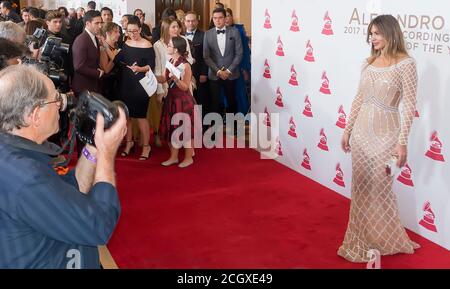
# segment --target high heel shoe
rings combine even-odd
[[[129,156],[130,153],[133,149],[134,151],[134,145],[135,145],[134,141],[128,141],[126,142],[128,147],[128,144],[132,144],[130,145],[128,150],[124,150],[121,154],[122,157],[126,157]]]
[[[150,147],[150,149],[147,154],[147,155],[140,154],[142,155],[139,157],[139,161],[145,161],[149,159],[151,151],[151,148],[150,145],[143,145],[143,149],[148,147],[149,149]]]

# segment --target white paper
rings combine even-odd
[[[173,76],[174,75],[177,79],[181,79],[181,71],[171,63],[168,60],[165,67],[171,72]]]
[[[156,78],[154,74],[150,69],[146,74],[146,76],[139,81],[150,98],[155,92],[156,92],[158,83]]]

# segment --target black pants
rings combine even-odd
[[[218,113],[222,115],[223,110],[223,106],[221,106],[220,97],[221,90],[223,87],[228,102],[227,113],[231,113],[235,114],[237,111],[235,90],[236,82],[235,80],[224,80],[221,79],[217,80],[209,80],[211,97],[210,96],[209,107],[208,112],[213,112]]]

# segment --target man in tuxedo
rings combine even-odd
[[[104,75],[104,71],[100,69],[99,65],[100,53],[100,44],[96,37],[100,32],[102,22],[101,13],[98,11],[93,10],[86,12],[84,17],[85,25],[85,31],[79,35],[74,42],[72,48],[74,72],[72,87],[76,95],[85,90],[89,90],[95,92],[100,92],[99,82],[100,78]]]
[[[185,16],[186,36],[192,44],[193,50],[193,56],[195,60],[194,64],[192,66],[192,72],[195,79],[197,88],[194,92],[194,96],[196,100],[197,104],[202,106],[203,117],[206,112],[205,103],[207,95],[208,89],[208,67],[205,62],[203,55],[203,45],[205,33],[198,29],[198,17],[196,13],[192,11],[188,11]]]
[[[222,8],[216,8],[213,12],[213,19],[215,27],[206,32],[203,47],[203,54],[205,62],[209,68],[208,76],[209,80],[211,96],[209,102],[209,112],[215,112],[221,114],[220,105],[220,97],[221,89],[223,89],[226,95],[228,104],[228,113],[236,113],[237,109],[236,107],[235,90],[236,80],[240,77],[239,67],[243,54],[242,42],[239,31],[233,27],[225,27],[226,10]]]

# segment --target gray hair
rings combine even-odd
[[[16,43],[23,44],[24,44],[26,36],[26,33],[24,29],[17,24],[13,22],[9,21],[4,21],[6,22],[0,22],[0,37],[3,38],[7,39]]]
[[[0,71],[0,131],[5,132],[11,132],[15,129],[19,129],[28,126],[24,118],[31,113],[35,108],[45,102],[49,93],[42,73],[34,67],[25,65],[12,65]]]

